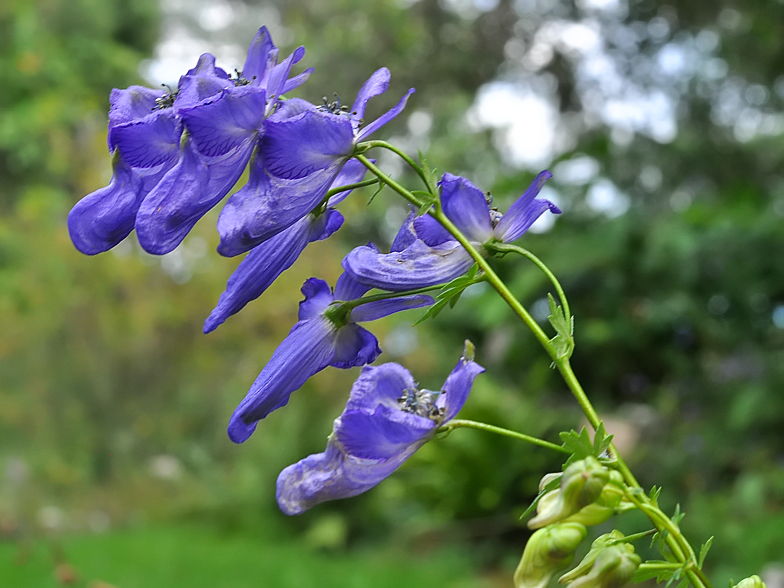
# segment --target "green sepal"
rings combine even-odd
[[[560,475],[550,478],[544,485],[540,485],[540,489],[539,493],[529,506],[523,513],[519,519],[524,519],[537,509],[538,504],[544,496],[553,490],[555,490],[560,487],[561,479]]]

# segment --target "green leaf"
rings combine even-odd
[[[658,508],[658,499],[661,493],[662,488],[654,485],[650,491],[649,498],[651,502],[654,507]]]
[[[559,487],[561,483],[561,477],[550,480],[540,492],[521,516],[519,520],[522,520],[529,516],[533,512],[534,512],[539,502],[545,494]]]
[[[683,575],[683,568],[674,571],[670,577],[665,585],[665,588],[669,588],[672,584],[674,582],[681,579]],[[680,583],[678,586],[680,587]]]
[[[671,520],[677,528],[679,525],[680,521],[684,518],[685,514],[680,511],[680,504],[676,504],[675,512],[671,518]]]
[[[602,422],[594,435],[594,441],[592,442],[588,431],[584,426],[581,430],[579,434],[573,430],[567,433],[565,432],[560,433],[560,437],[563,443],[563,447],[572,453],[570,457],[563,466],[565,467],[576,461],[583,459],[590,456],[598,458],[604,453],[609,446],[612,440],[612,435],[607,435]]]
[[[711,547],[714,537],[712,536],[701,546],[698,561],[698,568],[702,569],[704,561]]]
[[[607,435],[603,423],[600,423],[599,427],[598,427],[594,436],[594,456],[598,458],[601,455],[608,449],[613,439],[613,435]]]
[[[386,184],[383,180],[379,179],[378,186],[376,190],[370,197],[368,201],[367,205],[370,206],[375,198],[382,190],[386,185]]]
[[[550,323],[556,332],[556,336],[549,341],[554,348],[558,359],[566,359],[570,357],[574,348],[574,341],[573,337],[574,325],[573,317],[567,316],[565,311],[562,306],[557,305],[552,295],[548,292],[548,300],[550,312],[548,319]]]
[[[450,308],[453,308],[460,296],[467,287],[476,283],[476,277],[478,273],[478,265],[475,264],[466,274],[455,279],[443,286],[437,295],[435,303],[427,309],[423,316],[418,319],[413,325],[419,324],[429,318],[434,318],[449,304]]]
[[[655,578],[657,583],[663,582],[671,578],[680,570],[664,569],[646,569],[641,566],[635,573],[632,579],[632,583],[638,583]],[[671,563],[661,560],[650,560],[645,562],[647,564],[664,564]]]

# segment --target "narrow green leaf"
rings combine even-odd
[[[367,205],[370,206],[375,198],[382,190],[386,185],[386,184],[383,180],[379,179],[378,186],[376,190],[370,197],[368,201]]]
[[[701,546],[698,561],[698,568],[702,569],[704,561],[711,547],[714,537],[712,536]]]

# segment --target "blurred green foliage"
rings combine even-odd
[[[139,63],[180,26],[208,44],[246,43],[260,24],[251,15],[273,16],[285,50],[304,43],[316,72],[300,94],[313,101],[337,91],[347,102],[371,72],[384,64],[392,71],[392,88],[371,103],[370,115],[382,112],[410,87],[417,87],[405,115],[385,128],[385,136],[413,151],[421,147],[439,170],[465,174],[505,205],[522,192],[537,170],[514,165],[497,150],[504,133],[473,123],[467,113],[482,85],[519,76],[548,83],[562,119],[572,122],[592,109],[577,57],[555,43],[551,61],[532,67],[524,57],[551,23],[588,23],[609,38],[623,31],[667,30],[609,54],[627,83],[650,89],[666,83],[648,74],[667,44],[685,43],[706,29],[718,38],[714,56],[728,68],[718,83],[691,78],[667,86],[677,106],[677,135],[659,142],[644,132],[621,133],[606,121],[570,125],[571,144],[556,154],[556,164],[590,157],[630,202],[626,213],[606,215],[590,205],[589,184],[552,179],[565,211],[550,232],[526,235],[524,246],[538,254],[562,280],[576,318],[575,370],[644,485],[663,484],[662,503],[686,511],[683,527],[695,543],[716,535],[706,566],[718,582],[757,573],[784,553],[784,398],[784,183],[781,133],[744,135],[716,113],[718,97],[737,86],[741,99],[735,118],[753,106],[765,114],[781,113],[784,5],[775,1],[742,4],[634,1],[614,16],[589,11],[586,2],[357,1],[230,3],[237,20],[222,30],[199,17],[209,4],[118,0],[5,0],[0,6],[0,362],[0,533],[14,538],[129,525],[135,521],[208,520],[227,531],[270,525],[329,548],[402,539],[414,546],[455,541],[471,545],[473,563],[509,579],[527,534],[516,519],[534,495],[541,474],[560,468],[556,455],[470,430],[427,445],[395,475],[365,496],[321,507],[293,520],[277,513],[273,487],[280,468],[321,449],[356,374],[332,369],[320,373],[261,426],[249,443],[235,447],[224,435],[229,415],[295,319],[299,285],[314,274],[334,282],[343,252],[370,239],[386,245],[407,210],[386,191],[367,207],[371,191],[359,192],[345,203],[346,224],[340,238],[317,244],[261,298],[206,338],[200,328],[237,261],[217,257],[213,212],[175,253],[158,260],[141,252],[133,240],[106,254],[87,259],[72,248],[64,225],[68,210],[79,198],[109,181],[105,128],[109,89],[140,82]],[[536,343],[495,295],[477,286],[464,294],[456,308],[411,331],[417,312],[373,324],[388,360],[402,361],[427,386],[440,386],[468,337],[477,345],[479,362],[486,366],[463,415],[554,440],[560,429],[581,426],[579,411]],[[495,264],[522,301],[545,323],[547,281],[531,265],[507,260]],[[413,184],[404,169],[394,175]]]

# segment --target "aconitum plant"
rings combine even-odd
[[[142,248],[155,255],[172,251],[203,215],[225,198],[249,165],[249,181],[226,200],[217,224],[221,256],[246,254],[205,323],[207,334],[258,297],[302,254],[310,242],[325,239],[341,228],[344,218],[336,208],[356,188],[375,184],[404,199],[412,209],[387,253],[370,244],[357,247],[342,260],[343,273],[333,287],[315,276],[304,283],[297,322],[269,359],[228,421],[228,437],[237,444],[248,441],[260,421],[279,408],[314,374],[328,368],[363,367],[323,451],[286,467],[278,477],[276,495],[282,512],[295,516],[326,501],[351,498],[382,483],[424,444],[459,428],[473,428],[533,444],[564,455],[563,471],[543,475],[539,494],[525,515],[532,533],[513,578],[516,588],[543,588],[572,564],[575,552],[587,537],[587,527],[604,523],[629,511],[640,511],[648,521],[637,533],[625,536],[616,529],[595,539],[583,561],[557,579],[572,588],[615,588],[649,579],[690,583],[696,588],[712,588],[702,568],[711,540],[696,551],[679,529],[680,512],[669,516],[658,505],[659,488],[645,493],[618,452],[569,363],[575,346],[574,321],[565,293],[554,275],[536,255],[515,244],[541,215],[562,212],[538,194],[551,174],[544,170],[504,214],[491,206],[482,190],[467,179],[446,172],[438,178],[421,154],[417,160],[388,142],[368,138],[403,111],[414,90],[409,90],[392,109],[371,122],[364,118],[368,101],[388,89],[391,73],[383,67],[370,75],[351,106],[338,100],[317,105],[287,95],[308,79],[311,69],[293,76],[291,70],[306,54],[302,46],[278,64],[278,50],[263,26],[251,43],[243,69],[231,77],[205,53],[168,93],[137,86],[112,91],[108,141],[114,172],[111,183],[78,201],[68,217],[72,243],[88,256],[111,249],[135,230]],[[564,431],[559,444],[485,423],[456,419],[480,373],[470,341],[440,390],[422,390],[405,366],[376,362],[382,351],[374,334],[360,325],[405,309],[427,307],[423,318],[436,315],[448,305],[454,305],[467,286],[487,282],[533,334],[562,376],[595,433]],[[533,262],[550,280],[556,296],[549,295],[551,335],[545,332],[492,268],[517,256]],[[378,167],[369,152],[381,149],[391,151],[413,169],[421,182],[415,189],[401,184]],[[661,553],[661,560],[643,561],[634,548],[635,541],[649,537]],[[744,588],[765,588],[757,575],[738,583]]]

